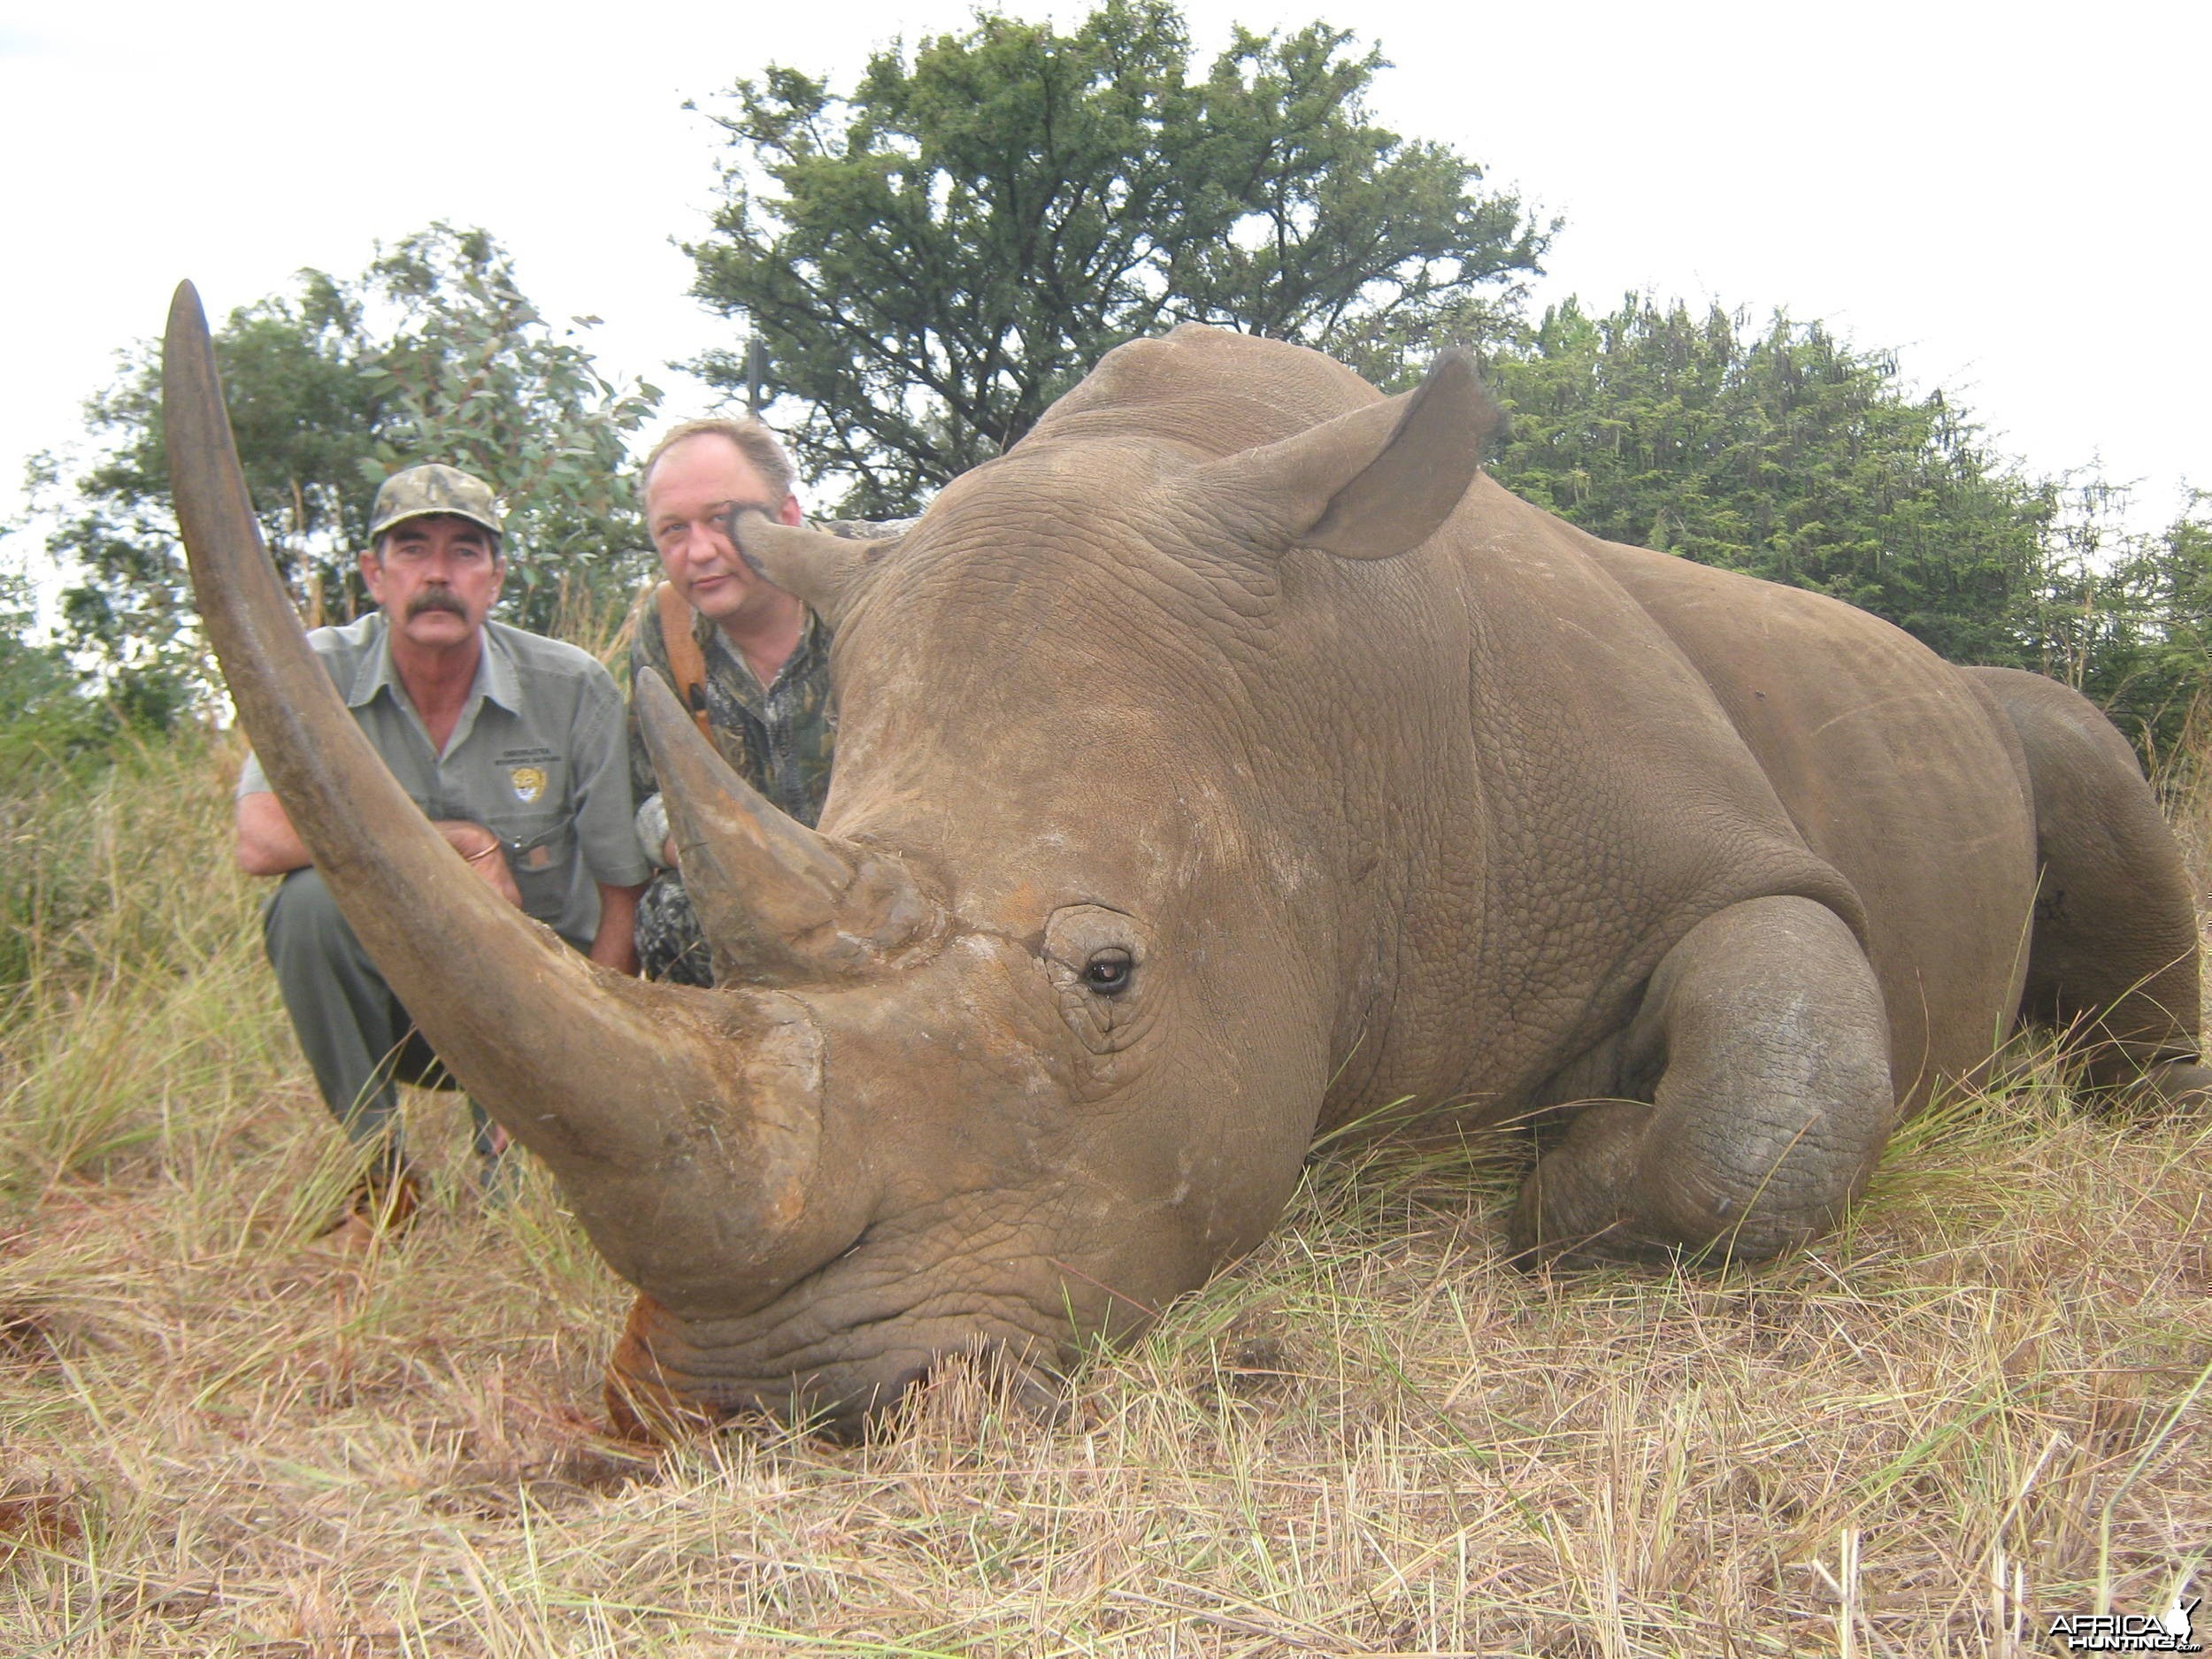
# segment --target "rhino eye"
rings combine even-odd
[[[1086,987],[1101,995],[1114,996],[1125,990],[1130,982],[1133,963],[1129,952],[1118,947],[1099,951],[1089,957],[1083,971]]]

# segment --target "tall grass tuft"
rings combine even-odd
[[[756,1425],[650,1455],[599,1435],[598,1372],[626,1300],[536,1170],[505,1209],[475,1202],[455,1099],[411,1096],[411,1136],[434,1165],[433,1203],[413,1232],[349,1254],[309,1236],[351,1172],[287,1033],[259,956],[256,885],[233,873],[227,840],[235,739],[196,733],[8,801],[7,903],[24,928],[0,1020],[0,1652],[81,1655],[1283,1655],[1332,1654],[1991,1655],[2043,1652],[2054,1613],[2158,1611],[2212,1578],[2212,1120],[2081,1111],[2047,1053],[1906,1127],[1850,1227],[1805,1256],[1760,1271],[1524,1276],[1503,1263],[1499,1223],[1512,1182],[1473,1147],[1325,1151],[1274,1236],[1124,1353],[1092,1352],[1074,1370],[1070,1421],[1039,1425],[956,1363],[920,1389],[895,1430],[848,1448]],[[2201,847],[2206,796],[2176,788],[2177,818]]]
[[[22,779],[6,806],[11,838],[4,906],[14,919],[0,1036],[0,1203],[24,1205],[58,1179],[100,1172],[113,1158],[133,1152],[154,1158],[232,1122],[240,1103],[279,1071],[273,996],[252,941],[253,897],[227,856],[228,790],[242,750],[232,737],[191,730],[168,741],[124,738],[107,767]]]
[[[2212,893],[2212,689],[2200,693],[2190,703],[2178,741],[2170,752],[2153,757],[2149,773],[2177,833],[2194,890],[2201,896]]]

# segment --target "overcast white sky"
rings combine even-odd
[[[2185,478],[2212,486],[2212,347],[2204,321],[2209,228],[2203,71],[2212,58],[2212,9],[2128,1],[2063,10],[2030,4],[1437,5],[1375,0],[1332,13],[1394,60],[1376,90],[1377,113],[1402,134],[1448,142],[1566,221],[1539,295],[1609,303],[1631,288],[1828,319],[1862,345],[1897,347],[1916,383],[1958,390],[2008,452],[2047,472],[2098,462],[2116,479],[2140,480],[2139,518],[2170,517]],[[670,0],[626,10],[490,4],[110,4],[72,9],[0,0],[0,173],[10,233],[0,273],[7,395],[0,400],[0,520],[19,511],[22,458],[74,438],[81,400],[109,378],[115,349],[158,331],[173,283],[191,276],[214,315],[282,288],[302,265],[357,273],[373,249],[439,219],[491,228],[514,250],[524,287],[550,315],[592,311],[604,365],[672,387],[672,419],[695,393],[662,366],[727,336],[687,295],[690,265],[672,242],[702,233],[715,183],[713,129],[681,107],[774,60],[849,82],[872,48],[965,25],[964,0],[754,5]],[[1201,53],[1225,43],[1230,22],[1293,27],[1324,14],[1319,0],[1188,0]],[[1087,6],[1007,0],[1007,12],[1071,21]]]

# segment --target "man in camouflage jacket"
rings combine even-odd
[[[705,419],[683,423],[661,440],[647,459],[641,484],[647,522],[668,580],[690,605],[691,633],[704,661],[706,703],[712,741],[726,761],[778,808],[810,827],[817,823],[827,789],[835,746],[836,717],[828,675],[829,628],[801,602],[754,573],[728,540],[733,511],[754,507],[789,525],[802,522],[789,460],[767,430],[753,420]],[[668,837],[667,815],[636,714],[636,673],[649,666],[677,686],[658,607],[641,606],[631,649],[629,753],[640,844],[657,870],[637,911],[636,944],[647,977],[702,986],[712,983],[710,960]],[[836,521],[816,526],[848,535],[895,535],[904,526]]]

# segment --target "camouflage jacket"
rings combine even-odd
[[[726,761],[775,806],[810,827],[818,822],[829,782],[835,746],[836,714],[829,678],[830,629],[810,610],[798,645],[766,688],[711,619],[693,612],[693,632],[705,661],[708,715],[715,745]],[[633,791],[640,803],[637,828],[641,845],[657,867],[667,824],[657,780],[636,715],[635,680],[640,667],[649,666],[673,683],[657,608],[649,602],[650,588],[638,612],[630,650],[628,741]],[[850,537],[875,538],[897,535],[912,521],[878,525],[854,521],[818,521],[812,527]]]

